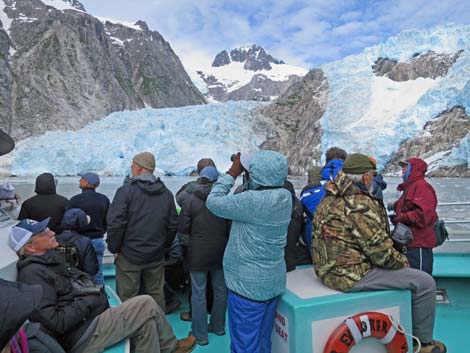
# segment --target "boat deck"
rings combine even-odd
[[[470,350],[467,340],[469,333],[468,328],[470,325],[470,265],[468,256],[464,257],[459,256],[455,257],[445,254],[436,255],[435,263],[437,288],[444,290],[444,296],[439,298],[436,308],[436,319],[434,331],[435,338],[444,342],[447,346],[449,353],[460,353],[469,352]],[[177,337],[180,338],[186,337],[191,329],[191,323],[180,320],[179,316],[182,311],[187,311],[189,307],[186,296],[179,293],[178,294],[183,304],[175,312],[168,315],[167,317],[172,326]],[[209,334],[209,345],[205,346],[197,346],[194,352],[214,352],[221,353],[230,352],[230,338],[227,324],[226,330],[227,334],[224,336],[218,336],[214,334]],[[106,284],[114,288],[114,270],[111,266],[105,270],[106,278]],[[350,351],[359,353],[354,348]],[[305,351],[312,351],[309,348]]]

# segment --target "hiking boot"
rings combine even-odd
[[[171,313],[177,309],[181,304],[181,302],[180,300],[176,298],[177,299],[173,300],[169,303],[165,305],[165,314],[167,314]]]
[[[181,312],[180,315],[180,319],[183,321],[192,321],[191,314],[191,312],[189,311],[184,311],[186,312]]]
[[[421,350],[417,353],[446,353],[447,351],[446,347],[442,342],[435,340],[434,340],[429,343],[425,344],[422,343],[422,345]],[[413,342],[413,350],[416,351],[418,344],[415,342]]]
[[[175,347],[172,353],[188,353],[193,351],[196,345],[196,338],[190,334],[187,338],[182,339],[178,339]]]

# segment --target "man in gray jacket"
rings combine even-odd
[[[108,230],[107,241],[109,251],[116,254],[116,281],[117,293],[123,301],[138,295],[141,288],[147,294],[151,295],[164,311],[165,310],[164,287],[164,261],[165,249],[173,242],[177,229],[177,215],[173,195],[166,187],[161,180],[153,175],[155,168],[155,159],[153,154],[149,152],[143,152],[134,156],[131,167],[131,177],[127,183],[118,189],[109,209],[107,217]]]

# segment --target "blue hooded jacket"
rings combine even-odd
[[[234,178],[228,174],[222,175],[214,185],[205,205],[211,212],[220,217],[232,220],[232,224],[229,240],[224,254],[223,265],[226,284],[230,290],[249,299],[263,301],[271,299],[282,293],[285,289],[286,271],[284,256],[284,248],[286,244],[287,230],[291,219],[292,207],[292,197],[289,191],[283,188],[287,174],[287,159],[278,152],[264,150],[255,152],[252,156],[249,163],[250,187],[247,191],[233,195],[229,195],[231,189],[234,184]],[[280,188],[255,190],[262,186],[275,187]]]

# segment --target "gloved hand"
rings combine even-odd
[[[227,172],[227,174],[231,175],[235,180],[243,171],[243,168],[241,164],[240,159],[241,154],[239,151],[235,156],[232,161],[233,162],[231,167],[230,168]]]
[[[395,216],[396,217],[391,218],[392,223],[395,225],[398,223],[401,223],[406,225],[409,224],[409,219],[406,213],[400,213]]]

